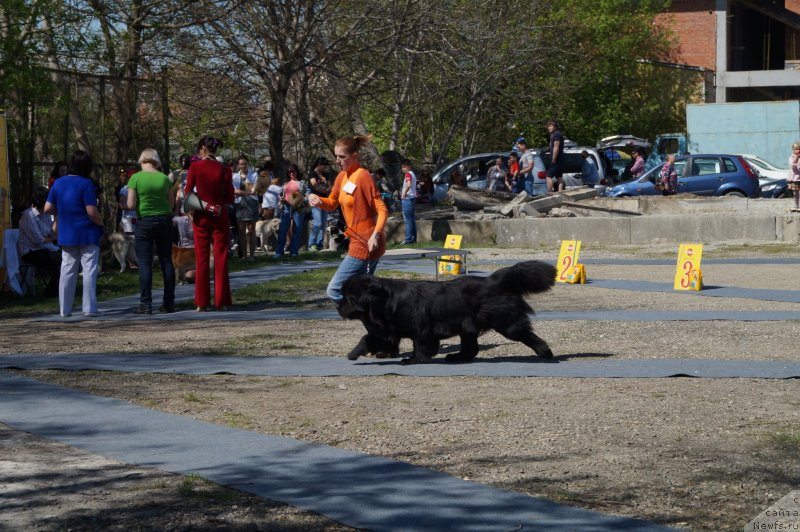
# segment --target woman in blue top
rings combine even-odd
[[[94,182],[90,176],[93,165],[90,155],[82,150],[77,150],[73,153],[69,166],[68,174],[55,181],[49,192],[44,209],[45,213],[53,214],[57,228],[58,242],[62,250],[61,275],[59,285],[59,299],[60,315],[65,318],[71,315],[74,299],[79,263],[83,272],[83,284],[82,309],[85,316],[97,316],[96,283],[99,259],[99,244],[103,229],[103,220],[97,206],[97,196]]]

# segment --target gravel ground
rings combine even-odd
[[[166,375],[41,371],[26,373],[40,379],[194,418],[386,456],[499,487],[606,512],[648,519],[668,525],[699,530],[739,529],[758,513],[800,485],[800,397],[797,380],[717,379],[628,379],[343,377],[295,378]],[[210,484],[200,478],[176,476],[115,462],[0,426],[0,529],[208,529],[333,530],[343,527],[324,518]],[[363,331],[359,323],[329,320],[262,322],[121,322],[47,323],[48,333],[32,335],[27,320],[4,320],[0,325],[0,355],[19,352],[62,353],[97,352],[343,356]],[[799,322],[683,322],[536,321],[536,331],[566,363],[633,358],[689,358],[798,361]],[[530,299],[533,307],[540,311],[602,310],[800,310],[799,304],[669,293],[645,293],[558,284],[552,292]],[[703,268],[707,285],[799,289],[793,278],[797,265],[707,264]],[[636,279],[671,283],[673,266],[590,265],[589,279]],[[481,337],[481,357],[527,357],[528,349],[491,332]],[[669,248],[605,248],[588,254],[584,247],[583,258],[669,257]],[[554,258],[547,251],[474,250],[472,258],[482,261],[509,258]],[[705,256],[764,256],[762,248],[744,247],[736,250],[707,248]],[[443,352],[456,349],[453,340],[444,344]],[[788,249],[781,255],[800,256],[800,251]]]

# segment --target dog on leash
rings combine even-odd
[[[185,285],[187,282],[194,283],[194,273],[196,269],[196,259],[194,247],[180,247],[174,244],[172,245],[172,260],[176,276],[176,280],[179,285]],[[210,260],[214,260],[212,254]]]
[[[113,257],[120,265],[119,273],[123,273],[127,268],[129,262],[138,266],[138,261],[135,249],[135,241],[134,236],[122,233],[115,232],[104,234],[100,241],[101,255],[101,259]]]
[[[269,244],[273,239],[277,239],[280,224],[280,220],[277,218],[273,218],[268,220],[261,220],[256,222],[255,231],[256,236],[259,240],[260,248],[265,254],[269,253]]]
[[[404,364],[427,363],[438,353],[441,339],[460,335],[461,343],[460,352],[447,355],[446,361],[471,362],[479,352],[478,337],[488,330],[494,330],[511,340],[522,342],[533,350],[540,358],[550,359],[554,356],[547,343],[533,332],[529,316],[534,311],[522,297],[527,294],[548,291],[554,284],[556,270],[552,265],[538,261],[526,261],[497,271],[486,277],[466,276],[446,282],[397,280],[366,275],[349,278],[342,286],[342,299],[337,306],[338,313],[345,319],[359,319],[368,332],[347,356],[351,361],[371,353],[388,353],[396,356],[399,351],[399,343],[402,338],[409,338],[413,341],[414,357],[402,360]]]
[[[341,252],[346,251],[348,246],[349,240],[341,230],[342,229],[334,225],[326,227],[328,243],[328,251]]]

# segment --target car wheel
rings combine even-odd
[[[729,197],[738,197],[743,198],[747,197],[745,194],[740,191],[736,190],[728,192],[723,195]]]

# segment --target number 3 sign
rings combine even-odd
[[[702,257],[703,244],[680,244],[679,251],[674,282],[674,290],[692,290],[697,291],[702,290],[702,274],[700,266]]]
[[[556,282],[570,283],[574,281],[567,278],[574,266],[578,265],[581,241],[570,240],[566,241],[562,241],[557,267],[557,273]]]

